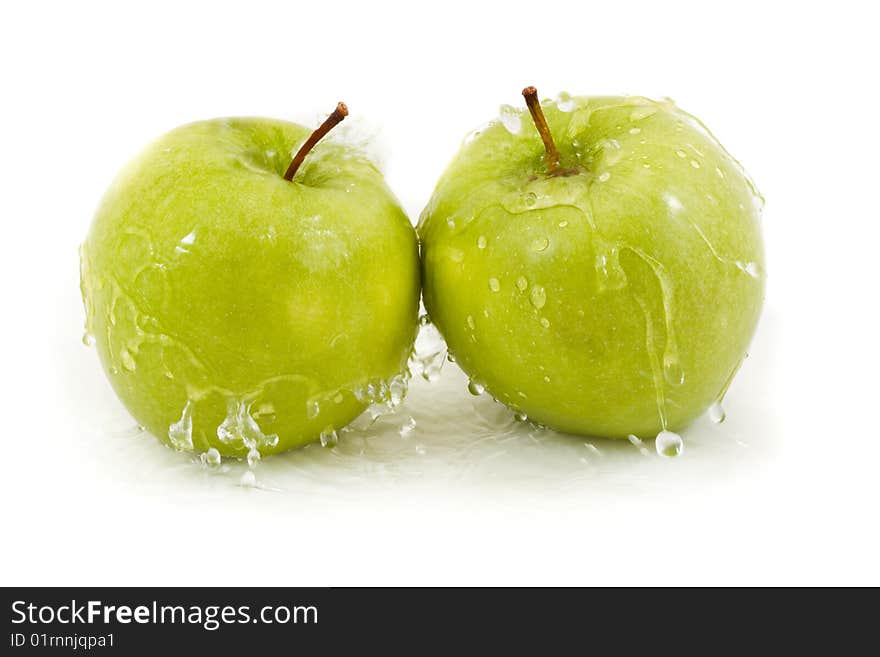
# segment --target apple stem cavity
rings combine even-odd
[[[541,138],[545,146],[547,167],[551,175],[559,175],[563,173],[559,164],[559,153],[554,142],[540,104],[537,89],[533,86],[527,86],[522,92],[534,123]]]
[[[283,177],[286,181],[291,181],[308,154],[313,148],[329,131],[343,120],[348,114],[348,109],[345,103],[339,102],[334,110],[320,126],[312,133],[295,154]]]

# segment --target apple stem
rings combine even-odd
[[[312,149],[328,132],[345,118],[348,114],[348,109],[344,102],[339,102],[335,109],[321,125],[312,133],[295,154],[283,177],[286,181],[291,181],[308,154]]]
[[[540,104],[537,89],[533,86],[527,86],[522,92],[534,123],[541,138],[544,144],[546,152],[546,160],[548,168],[551,174],[559,173],[559,153],[554,142]]]

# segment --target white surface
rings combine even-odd
[[[879,167],[876,21],[855,1],[783,10],[766,3],[517,3],[438,3],[435,9],[390,3],[55,3],[7,3],[0,9],[2,240],[4,404],[0,584],[323,584],[880,583],[878,524],[878,275],[876,257],[880,215],[875,197]],[[536,446],[521,428],[498,469],[484,459],[503,450],[471,445],[453,431],[422,455],[385,441],[375,459],[348,446],[337,462],[313,451],[264,463],[266,480],[281,480],[282,492],[240,489],[231,473],[212,473],[161,447],[150,436],[135,436],[99,370],[95,353],[82,347],[76,251],[100,196],[117,169],[150,139],[182,122],[219,115],[269,115],[313,123],[342,98],[364,123],[378,128],[390,184],[415,219],[466,131],[494,116],[500,103],[518,103],[520,89],[531,82],[547,97],[557,92],[667,95],[705,121],[755,178],[767,199],[764,222],[770,275],[766,308],[751,356],[728,396],[728,423],[714,428],[703,419],[685,435],[688,446],[680,459],[664,460],[614,446],[576,471],[581,452],[551,436]],[[480,413],[451,368],[437,390],[417,386],[408,403],[417,418],[434,396],[464,413]]]

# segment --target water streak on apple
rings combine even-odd
[[[316,441],[331,445],[337,432],[374,402],[397,406],[406,393],[406,366],[416,334],[420,285],[416,233],[374,164],[359,149],[331,137],[318,141],[333,125],[323,125],[316,131],[281,120],[239,118],[204,121],[183,126],[158,139],[120,173],[103,198],[81,252],[81,281],[87,326],[114,390],[138,422],[175,449],[203,451],[209,464],[228,454],[256,463],[262,456]]]
[[[722,398],[744,357],[759,318],[764,292],[764,258],[760,228],[761,198],[746,173],[700,122],[668,101],[657,102],[643,97],[576,97],[564,94],[556,101],[530,102],[532,111],[502,107],[501,117],[469,135],[438,184],[419,221],[425,307],[466,374],[518,414],[564,432],[613,438],[663,436],[662,453],[681,453],[671,435]]]

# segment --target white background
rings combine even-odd
[[[5,3],[0,11],[2,291],[2,439],[0,584],[710,584],[880,584],[878,394],[878,189],[880,166],[877,22],[863,3],[675,2],[436,2],[249,2]],[[693,449],[674,462],[654,459],[650,468],[611,463],[578,491],[552,487],[552,475],[457,487],[439,473],[405,477],[380,494],[361,484],[328,495],[243,489],[209,476],[146,436],[120,436],[119,412],[91,352],[82,348],[76,252],[98,200],[117,169],[151,139],[183,122],[222,115],[266,115],[314,124],[342,98],[356,118],[377,131],[389,183],[415,220],[465,132],[495,116],[501,103],[518,104],[525,84],[537,84],[543,95],[621,93],[668,96],[702,119],[752,174],[767,199],[764,224],[770,277],[765,311],[749,361],[729,394],[727,435],[750,445],[748,453]]]

